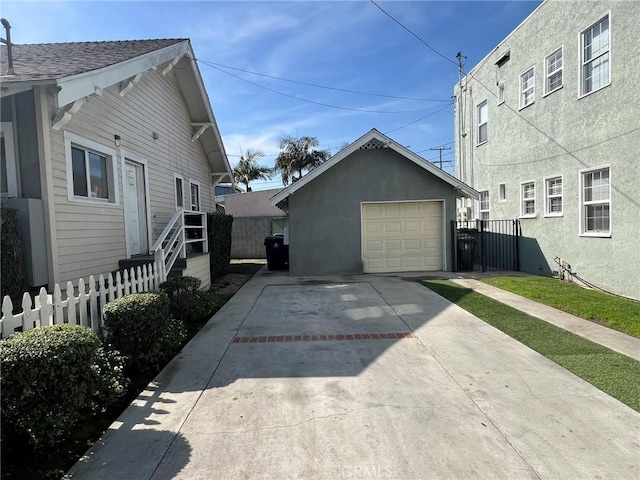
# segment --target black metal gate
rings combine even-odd
[[[519,220],[488,220],[452,221],[453,241],[453,259],[454,271],[473,271],[512,270],[519,271],[520,267],[519,258],[519,247],[520,225]]]

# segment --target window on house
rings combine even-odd
[[[609,235],[611,231],[610,218],[610,205],[611,201],[610,192],[610,171],[609,167],[594,170],[581,173],[582,204],[581,213],[581,229],[583,234],[604,235]]]
[[[520,107],[523,108],[533,103],[535,99],[535,70],[532,66],[528,71],[521,75],[521,82]]]
[[[563,83],[563,49],[561,47],[546,58],[545,63],[546,72],[545,89],[545,93],[550,93],[562,87]]]
[[[498,105],[504,103],[504,84],[502,84],[498,86]]]
[[[563,212],[563,181],[561,176],[548,178],[545,181],[545,216],[561,216]]]
[[[499,184],[499,201],[501,202],[506,201],[506,186],[504,183],[500,183],[502,184]]]
[[[490,216],[490,210],[489,191],[481,191],[480,194],[480,220],[489,220]]]
[[[477,106],[478,112],[478,144],[486,142],[488,138],[487,135],[488,134],[487,129],[488,114],[487,109],[487,102],[486,100],[481,103]]]
[[[535,182],[522,182],[521,185],[521,217],[535,217],[535,203],[536,199],[535,190]]]
[[[198,183],[192,181],[190,184],[190,206],[192,211],[200,211],[200,187]]]
[[[609,16],[607,15],[590,27],[581,34],[581,95],[585,95],[606,86],[610,83],[610,39]]]
[[[84,201],[118,204],[118,191],[115,162],[116,154],[115,150],[65,131],[64,137],[67,166],[67,177],[68,199],[72,201],[86,202]]]
[[[175,202],[176,208],[183,208],[184,206],[183,178],[175,173],[175,185],[174,183]]]

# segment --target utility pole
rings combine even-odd
[[[436,150],[439,151],[439,168],[442,169],[442,151],[445,150],[451,150],[451,147],[434,147],[429,149],[429,150],[436,151]]]

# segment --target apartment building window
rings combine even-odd
[[[590,27],[581,34],[581,95],[585,95],[609,85],[610,81],[610,38],[609,15],[607,15]]]
[[[559,89],[563,86],[563,49],[561,47],[546,58],[545,61],[546,76],[545,83],[545,94],[551,93]]]
[[[506,184],[504,183],[500,183],[499,186],[499,202],[503,202],[506,201]]]
[[[581,233],[586,235],[601,236],[609,236],[611,232],[610,206],[611,202],[610,189],[610,167],[604,167],[598,169],[581,172]]]
[[[523,108],[533,103],[535,99],[535,68],[531,66],[531,68],[521,75],[520,90],[520,108]]]
[[[500,84],[498,87],[498,105],[500,105],[505,102],[504,97],[504,84]]]
[[[562,216],[563,212],[563,182],[562,175],[545,179],[545,216]]]
[[[480,103],[477,108],[478,112],[478,144],[482,144],[488,140],[488,136],[487,125],[488,121],[487,100]]]
[[[490,216],[490,210],[489,191],[480,191],[480,197],[479,202],[480,206],[479,210],[480,212],[480,220],[489,220]]]
[[[521,217],[535,217],[535,205],[536,201],[535,186],[535,181],[531,181],[527,182],[521,182]]]

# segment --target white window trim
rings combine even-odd
[[[501,105],[505,103],[504,93],[505,87],[504,83],[503,83],[499,85],[498,86],[498,98],[497,105]]]
[[[535,103],[535,88],[536,78],[535,69],[535,65],[528,68],[521,73],[519,77],[519,110],[529,107]],[[523,76],[529,72],[529,71],[533,71],[533,85],[531,88],[533,92],[533,101],[525,105],[523,103],[523,96],[524,92],[522,82]]]
[[[198,211],[202,212],[202,190],[200,182],[196,180],[190,179],[189,180],[189,211],[195,211],[191,209],[193,205],[191,199],[191,186],[193,185],[197,185],[198,187],[198,206],[199,210]]]
[[[105,207],[119,207],[120,201],[119,182],[117,172],[118,154],[116,150],[101,144],[72,133],[65,131],[64,136],[65,151],[67,174],[67,181],[68,201],[70,202]],[[72,154],[71,150],[72,144],[101,153],[110,158],[110,162],[113,188],[113,200],[99,199],[95,199],[88,197],[75,196],[73,186],[73,177]]]
[[[579,55],[578,70],[578,99],[581,99],[607,87],[611,84],[612,72],[612,48],[611,37],[612,25],[611,10],[609,10],[586,28],[579,32],[578,37],[578,49]],[[607,15],[609,18],[609,29],[608,33],[609,37],[609,82],[596,89],[594,89],[587,93],[583,93],[583,65],[584,67],[583,58],[583,36],[585,32],[603,20]]]
[[[520,202],[519,211],[520,213],[519,218],[537,218],[537,209],[538,205],[537,198],[537,188],[535,180],[524,181],[520,182],[519,193]],[[523,189],[523,185],[528,184],[533,182],[534,188],[534,195],[533,199],[526,199],[529,200],[534,200],[534,214],[524,214],[524,206]]]
[[[499,203],[503,203],[507,201],[506,196],[506,183],[503,182],[498,184],[498,201]],[[504,194],[505,192],[504,198],[501,198],[500,194],[501,188],[502,187],[504,187]]]
[[[185,194],[184,189],[185,183],[183,175],[176,173],[174,173],[174,179],[173,183],[174,191],[174,205],[176,210],[180,208],[185,209],[184,194]],[[180,179],[182,183],[182,207],[181,207],[177,205],[178,193],[176,187],[176,179]],[[190,191],[189,193],[189,201],[190,199]]]
[[[476,129],[477,137],[478,142],[477,142],[476,146],[482,145],[488,142],[488,103],[487,98],[476,105],[477,121]],[[480,123],[480,108],[484,103],[486,110],[487,121],[483,123]],[[484,141],[480,141],[480,129],[482,125],[487,125],[487,137]]]
[[[544,218],[562,217],[564,214],[564,208],[565,204],[564,199],[564,188],[565,184],[563,175],[554,175],[548,176],[543,178],[544,192]],[[561,195],[554,195],[554,197],[560,197],[562,201],[562,212],[550,212],[548,209],[548,202],[549,198],[547,181],[550,180],[557,179],[558,177],[561,181],[562,189]]]
[[[1,198],[7,198],[18,197],[18,173],[14,140],[13,122],[1,122],[0,129],[4,135],[5,141],[5,146],[6,166],[7,170],[6,174],[7,186],[7,193],[2,193]],[[0,174],[4,174],[4,172],[0,172]]]
[[[483,213],[487,213],[490,219],[490,191],[488,190],[484,190],[479,192],[480,194],[478,205],[479,218],[483,220],[482,215]],[[487,197],[487,204],[488,208],[486,209],[482,209],[482,194],[485,193],[486,191]]]
[[[579,227],[579,236],[584,237],[610,238],[613,230],[613,219],[612,194],[611,196],[613,182],[612,179],[612,170],[610,164],[609,164],[583,169],[578,170],[579,177],[578,181],[579,193],[578,197]],[[609,169],[609,210],[610,214],[609,221],[609,232],[585,232],[585,220],[583,198],[583,174],[590,172],[604,169]]]
[[[558,48],[557,48],[544,58],[544,70],[545,78],[544,76],[543,94],[543,98],[563,88],[564,84],[564,68],[565,64],[564,49],[564,45],[562,45]],[[556,73],[561,70],[562,74],[562,82],[560,86],[555,88],[552,90],[547,91],[547,81],[550,75],[550,72],[547,71],[547,61],[549,57],[557,52],[559,49],[561,52],[562,62],[562,66],[557,70],[551,73],[551,74]]]

